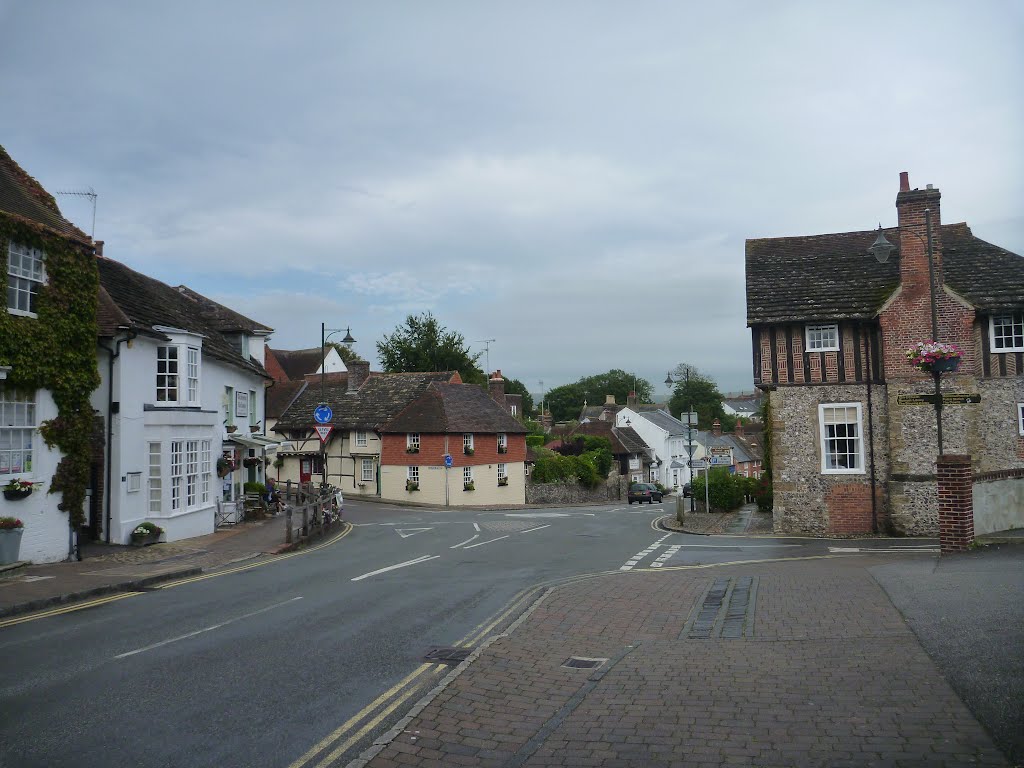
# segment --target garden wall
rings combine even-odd
[[[575,481],[569,481],[549,483],[538,483],[528,482],[526,486],[526,504],[598,504],[625,501],[627,493],[627,478],[614,472],[603,483],[592,489],[585,488]]]

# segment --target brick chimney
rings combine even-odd
[[[491,376],[488,381],[488,391],[491,398],[503,408],[506,406],[505,395],[505,381],[502,376],[500,369],[497,369]]]
[[[734,429],[734,433],[738,436],[744,436],[744,426],[738,419]]]
[[[908,172],[901,172],[900,177],[900,189],[896,201],[900,234],[899,239],[900,277],[903,290],[910,301],[929,294],[929,271],[927,246],[926,209],[930,217],[936,285],[941,292],[942,278],[942,252],[940,202],[940,192],[929,184],[924,190],[910,188]]]
[[[362,360],[353,360],[346,364],[348,370],[347,393],[354,393],[358,391],[369,376],[370,362]]]
[[[721,421],[717,418],[715,418],[712,423],[712,434],[715,436],[721,436],[722,434]]]
[[[631,408],[635,408],[637,404],[638,400],[637,395],[635,391],[630,391],[627,396],[627,407]]]
[[[95,240],[94,243],[95,255],[101,258],[103,257],[104,241],[102,240]]]

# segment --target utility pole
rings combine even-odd
[[[496,342],[496,339],[486,339],[484,340],[479,340],[475,343],[484,343],[485,345],[486,375],[489,380],[491,373],[489,362],[489,344]]]

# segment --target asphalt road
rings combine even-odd
[[[670,504],[510,511],[431,511],[349,501],[345,512],[353,531],[333,544],[244,572],[183,582],[96,607],[13,626],[0,633],[0,766],[275,766],[290,767],[344,765],[395,722],[450,669],[423,661],[432,648],[474,646],[512,621],[551,582],[597,572],[828,554],[838,543],[818,540],[688,536],[657,530],[653,521],[673,510]],[[925,542],[843,542],[840,548],[932,547]]]
[[[262,567],[161,589],[97,607],[11,627],[0,633],[0,743],[0,766],[209,766],[342,764],[398,718],[448,668],[421,662],[430,648],[479,643],[473,630],[486,628],[520,592],[550,580],[616,568],[659,536],[650,523],[666,511],[661,505],[510,512],[423,511],[349,502],[345,513],[354,531],[331,546]],[[400,705],[382,719],[365,707],[378,699]],[[313,745],[327,741],[323,750],[302,760]],[[398,691],[394,687],[419,670],[419,675]]]

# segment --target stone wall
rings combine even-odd
[[[627,500],[627,478],[612,471],[607,480],[593,489],[585,488],[577,482],[534,483],[529,481],[526,486],[526,504],[592,504],[613,503]]]

